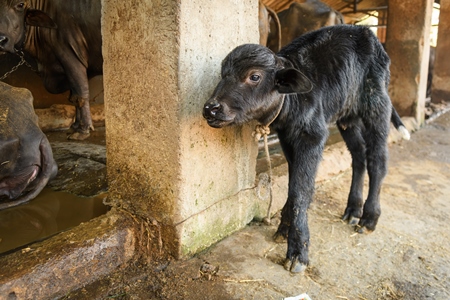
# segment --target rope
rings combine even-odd
[[[263,200],[267,200],[269,197],[269,203],[267,212],[266,216],[263,220],[264,224],[271,225],[271,210],[273,201],[272,192],[273,192],[272,185],[272,169],[270,155],[268,145],[268,139],[267,137],[270,133],[270,124],[278,117],[280,113],[284,103],[285,95],[283,95],[280,105],[276,114],[272,120],[268,124],[264,125],[257,124],[254,131],[252,134],[257,142],[262,136],[264,139],[264,145],[266,160],[268,167],[268,174],[264,173],[260,174],[259,178],[259,182],[257,188],[257,194],[259,199]],[[261,186],[268,187],[268,194],[263,197],[261,195]]]

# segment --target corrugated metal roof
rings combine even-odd
[[[346,23],[353,23],[365,17],[369,13],[378,9],[375,8],[386,8],[387,6],[388,0],[328,0],[322,0],[323,3],[325,3],[334,9],[340,12],[344,15]],[[272,9],[277,12],[279,12],[288,8],[292,2],[305,2],[308,0],[261,0],[264,4]],[[356,1],[356,10],[359,12],[353,13],[355,6]]]

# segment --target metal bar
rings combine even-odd
[[[354,11],[340,12],[343,14],[349,14],[360,13],[373,11],[378,10],[384,10],[388,9],[388,6],[381,6],[377,7],[364,9],[352,10]]]
[[[351,10],[351,5],[349,4],[345,4],[344,6],[337,9],[339,12],[347,8],[350,8]]]
[[[386,25],[363,25],[367,27],[381,28],[385,28],[388,26]],[[358,25],[357,23],[356,25]]]

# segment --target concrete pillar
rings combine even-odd
[[[251,138],[251,127],[237,127],[218,130],[209,127],[202,117],[202,107],[220,77],[220,63],[230,50],[243,43],[258,43],[258,1],[162,0],[133,0],[129,1],[103,0],[103,42],[105,106],[109,192],[108,200],[111,205],[120,207],[160,228],[163,246],[177,257],[192,254],[206,247],[248,223],[258,209],[253,192],[257,146]]]
[[[440,0],[440,8],[439,23],[438,36],[436,48],[436,56],[433,75],[431,100],[435,103],[439,103],[442,101],[450,101],[450,61],[448,58],[448,54],[450,50],[450,0]]]
[[[431,23],[432,0],[389,0],[388,15],[388,23],[386,41],[386,48],[391,60],[391,83],[389,89],[389,93],[394,105],[401,116],[412,116],[416,118],[420,124],[424,121],[424,114],[429,56],[429,35]]]

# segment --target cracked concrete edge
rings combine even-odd
[[[137,249],[135,233],[132,224],[124,214],[113,210],[106,214],[42,242],[35,243],[26,248],[0,258],[0,265],[2,265],[2,271],[0,275],[0,299],[50,299],[62,297],[69,291],[78,289],[125,265],[131,259],[136,256]]]

